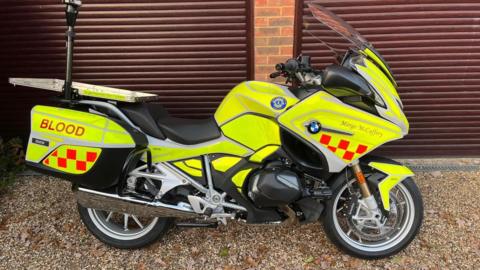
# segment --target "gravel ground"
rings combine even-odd
[[[420,234],[408,248],[393,258],[374,261],[364,261],[347,256],[333,246],[325,236],[320,224],[312,224],[299,227],[247,226],[237,223],[216,229],[173,229],[164,239],[145,249],[132,251],[119,250],[107,247],[93,237],[82,224],[76,209],[75,202],[68,183],[45,177],[21,177],[15,185],[0,195],[0,269],[77,269],[81,268],[104,269],[266,269],[480,269],[480,215],[477,204],[480,200],[478,193],[480,189],[480,171],[472,172],[439,172],[418,174],[416,179],[424,196],[425,210],[425,220]]]

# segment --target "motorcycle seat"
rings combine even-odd
[[[205,119],[187,119],[172,117],[164,117],[157,120],[158,125],[167,137],[176,142],[188,145],[196,144],[212,140],[220,137],[221,133],[216,122],[214,118],[212,117]]]
[[[156,138],[163,139],[168,138],[178,143],[189,145],[197,144],[215,139],[221,136],[221,133],[215,119],[211,117],[207,119],[187,119],[174,117],[170,116],[161,104],[155,103],[136,103],[134,104],[123,104],[119,105],[120,110],[137,126],[145,133]]]

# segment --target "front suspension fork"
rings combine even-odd
[[[372,195],[368,185],[365,177],[358,161],[357,162],[352,164],[351,166],[355,177],[359,186],[361,192],[362,198],[365,202],[367,205],[369,209],[374,210],[378,208],[378,205],[375,199]]]

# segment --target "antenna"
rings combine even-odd
[[[66,72],[66,76],[64,86],[64,95],[65,99],[70,100],[74,99],[72,88],[72,76],[73,54],[75,34],[74,29],[78,13],[78,9],[81,7],[82,2],[78,0],[62,0],[66,6],[66,10],[65,10],[67,26],[68,26],[66,33],[67,43],[67,51]]]

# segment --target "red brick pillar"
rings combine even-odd
[[[295,4],[295,0],[255,0],[255,78],[258,80],[270,80],[268,75],[274,71],[275,64],[283,62],[293,56],[293,35]]]

